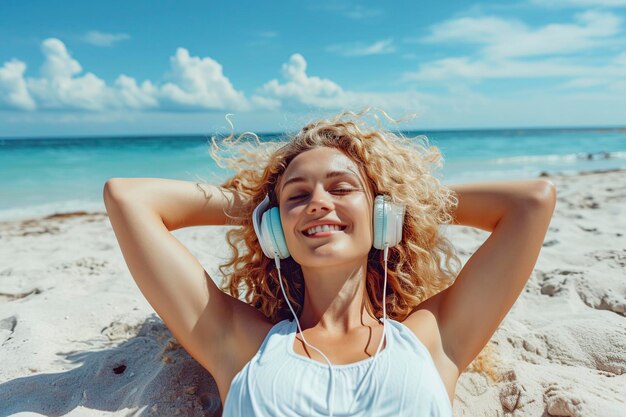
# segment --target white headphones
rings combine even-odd
[[[333,395],[329,399],[329,417],[333,417],[334,399],[334,369],[332,364],[321,351],[306,342],[296,315],[285,292],[280,273],[280,260],[290,257],[283,231],[278,207],[269,208],[270,204],[270,196],[266,195],[265,199],[253,210],[253,225],[262,250],[266,256],[275,260],[279,276],[279,282],[285,299],[296,321],[300,334],[306,345],[314,349],[322,355],[329,365],[331,373],[330,391]],[[374,230],[374,239],[373,244],[374,248],[384,250],[385,278],[383,293],[383,337],[365,375],[364,379],[369,375],[373,364],[378,358],[378,354],[383,344],[383,340],[387,338],[386,327],[386,305],[384,301],[386,294],[388,248],[397,245],[401,240],[405,209],[404,205],[392,203],[390,197],[383,195],[377,195],[374,202],[373,224]],[[356,397],[361,389],[365,384],[361,383],[355,396]]]
[[[271,202],[267,194],[265,198],[253,211],[253,219],[254,229],[264,254],[268,257],[273,259],[277,255],[281,260],[290,257],[283,231],[278,207],[273,207],[268,210]],[[383,249],[387,243],[391,248],[402,240],[402,229],[405,210],[404,205],[391,203],[390,198],[384,195],[379,195],[375,198],[373,215],[374,229],[374,239],[373,246],[377,249]]]

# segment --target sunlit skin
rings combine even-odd
[[[280,209],[281,222],[288,248],[293,258],[302,268],[306,288],[303,310],[299,320],[303,329],[315,328],[327,336],[339,337],[367,326],[383,326],[362,307],[366,281],[367,257],[373,243],[373,228],[372,224],[373,196],[356,164],[338,149],[322,147],[304,152],[293,159],[280,179],[276,188]],[[302,233],[311,223],[326,220],[347,225],[346,229],[317,238],[307,237]],[[353,173],[326,179],[326,173],[332,171],[348,171]],[[293,177],[303,177],[304,181],[293,182],[281,187]]]
[[[220,291],[203,267],[169,232],[183,227],[203,225],[227,225],[225,210],[233,208],[235,213],[243,208],[240,197],[228,198],[226,193],[213,186],[199,193],[197,184],[183,181],[148,178],[112,178],[104,185],[103,196],[109,218],[132,276],[143,293],[181,344],[199,363],[216,377],[223,402],[233,377],[254,355],[273,324],[258,309]],[[302,153],[294,158],[278,181],[276,189],[283,229],[292,258],[302,266],[306,288],[303,309],[299,321],[308,342],[331,356],[333,363],[353,363],[365,354],[372,356],[383,339],[382,325],[364,309],[367,256],[373,244],[372,218],[373,190],[366,188],[366,177],[352,160],[336,149],[319,148]],[[556,187],[545,179],[530,179],[450,185],[458,200],[451,224],[473,227],[489,232],[489,236],[467,261],[450,286],[422,302],[402,321],[427,346],[443,379],[452,403],[458,378],[486,345],[525,287],[539,255],[557,202]],[[348,226],[344,231],[320,238],[307,238],[302,231],[317,220],[337,221]],[[323,363],[316,352],[296,343],[296,353],[308,355]],[[356,175],[326,178],[326,173],[346,169]],[[282,187],[284,183],[299,176],[305,180]]]

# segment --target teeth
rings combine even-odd
[[[337,231],[342,230],[342,226],[332,225],[322,225],[324,226],[319,226],[311,228],[306,231],[306,234],[309,235],[320,232],[324,232],[334,230],[332,231]]]

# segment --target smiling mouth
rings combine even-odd
[[[348,226],[343,226],[338,230],[333,230],[319,231],[312,234],[307,234],[307,232],[303,230],[302,234],[306,237],[315,238],[332,236],[334,234],[342,232],[346,230]]]

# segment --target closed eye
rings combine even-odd
[[[356,191],[353,189],[335,189],[331,191],[333,192],[342,194],[347,193],[352,191]],[[288,198],[288,202],[290,200],[295,200],[303,197],[307,195],[308,194],[301,194],[303,195],[299,195]]]

